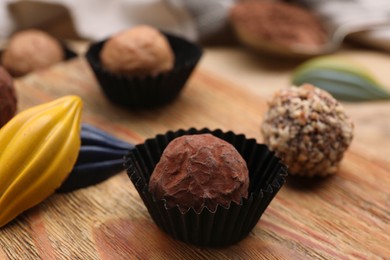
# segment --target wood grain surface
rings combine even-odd
[[[158,228],[152,220],[127,175],[123,172],[100,184],[67,194],[55,194],[37,206],[27,211],[0,230],[0,259],[306,259],[390,259],[390,167],[390,102],[364,104],[346,104],[347,111],[356,123],[356,136],[342,163],[341,168],[337,175],[320,179],[288,178],[287,182],[272,202],[248,237],[236,244],[225,248],[201,248],[175,241]],[[244,134],[261,142],[262,138],[259,130],[263,114],[266,109],[266,98],[227,81],[201,68],[196,70],[179,98],[166,107],[150,110],[128,110],[115,106],[105,98],[85,60],[78,58],[49,69],[31,74],[16,81],[20,110],[69,94],[79,95],[84,101],[83,120],[129,142],[139,143],[160,133],[181,128],[198,127],[218,128]]]

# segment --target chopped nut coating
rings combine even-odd
[[[265,115],[261,128],[265,143],[286,163],[291,174],[306,176],[310,176],[319,175],[323,176],[336,173],[340,162],[346,149],[349,147],[353,137],[353,123],[345,113],[342,105],[327,92],[308,84],[299,87],[293,86],[276,92],[269,104],[269,109]]]

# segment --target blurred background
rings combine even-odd
[[[14,31],[33,27],[42,29],[60,38],[75,39],[98,40],[119,31],[137,24],[147,24],[152,25],[160,29],[178,34],[188,39],[205,43],[216,43],[227,44],[234,42],[235,38],[232,32],[232,21],[229,15],[233,6],[250,1],[228,0],[117,0],[113,1],[97,0],[36,0],[2,0],[0,4],[0,39],[7,39]],[[390,6],[386,0],[351,0],[347,1],[339,0],[316,1],[312,0],[251,0],[257,2],[263,2],[282,3],[298,6],[317,16],[330,33],[340,26],[347,24],[359,25],[364,24],[370,25],[373,21],[390,22]],[[375,23],[369,31],[351,34],[348,38],[360,44],[386,51],[390,51],[390,30],[388,26],[375,27]],[[273,13],[271,21],[278,20],[277,14]]]

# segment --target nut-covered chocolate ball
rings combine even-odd
[[[15,90],[13,84],[13,80],[9,73],[2,67],[0,65],[0,128],[5,124],[14,116],[17,109],[17,98],[15,92]]]
[[[150,26],[144,25],[139,25],[111,37],[104,45],[100,54],[100,58],[104,68],[113,73],[128,76],[137,76],[154,75],[171,70],[174,65],[174,54],[166,37],[156,29]]]
[[[198,213],[205,207],[212,211],[216,210],[217,205],[221,205],[227,207],[233,201],[239,204],[241,199],[248,197],[249,178],[247,166],[243,158],[233,146],[225,141],[210,134],[200,134],[198,135],[185,135],[172,140],[165,149],[151,176],[149,184],[149,191],[154,195],[156,199],[166,199],[166,205],[170,208],[177,205],[183,213],[191,207]]]
[[[48,67],[63,60],[65,56],[62,46],[57,40],[46,32],[35,29],[28,29],[15,33],[10,39],[2,56],[2,63],[12,76],[22,76],[32,71],[39,69]]]
[[[309,176],[319,175],[323,176],[336,173],[344,153],[351,143],[353,136],[353,123],[346,114],[341,104],[327,92],[309,84],[298,87],[294,86],[277,91],[269,103],[269,108],[265,115],[261,128],[265,143],[284,161],[289,168],[289,172],[296,175]]]

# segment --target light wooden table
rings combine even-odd
[[[101,184],[67,194],[55,194],[37,206],[29,210],[0,230],[0,259],[243,259],[390,259],[390,102],[345,104],[347,111],[355,122],[355,138],[343,161],[338,174],[328,178],[311,180],[291,177],[272,202],[248,237],[236,244],[225,248],[201,248],[173,240],[155,225],[125,172],[119,174]],[[151,110],[125,110],[109,102],[102,93],[84,58],[79,58],[27,76],[15,81],[20,110],[69,94],[78,94],[84,101],[83,120],[129,142],[140,143],[156,134],[180,128],[201,127],[217,128],[243,133],[261,142],[260,126],[263,115],[267,107],[266,101],[275,90],[289,85],[289,79],[292,70],[296,64],[268,60],[254,56],[238,46],[206,48],[204,56],[180,97],[167,107]],[[390,55],[372,51],[348,50],[339,53],[368,65],[370,70],[390,88]]]

